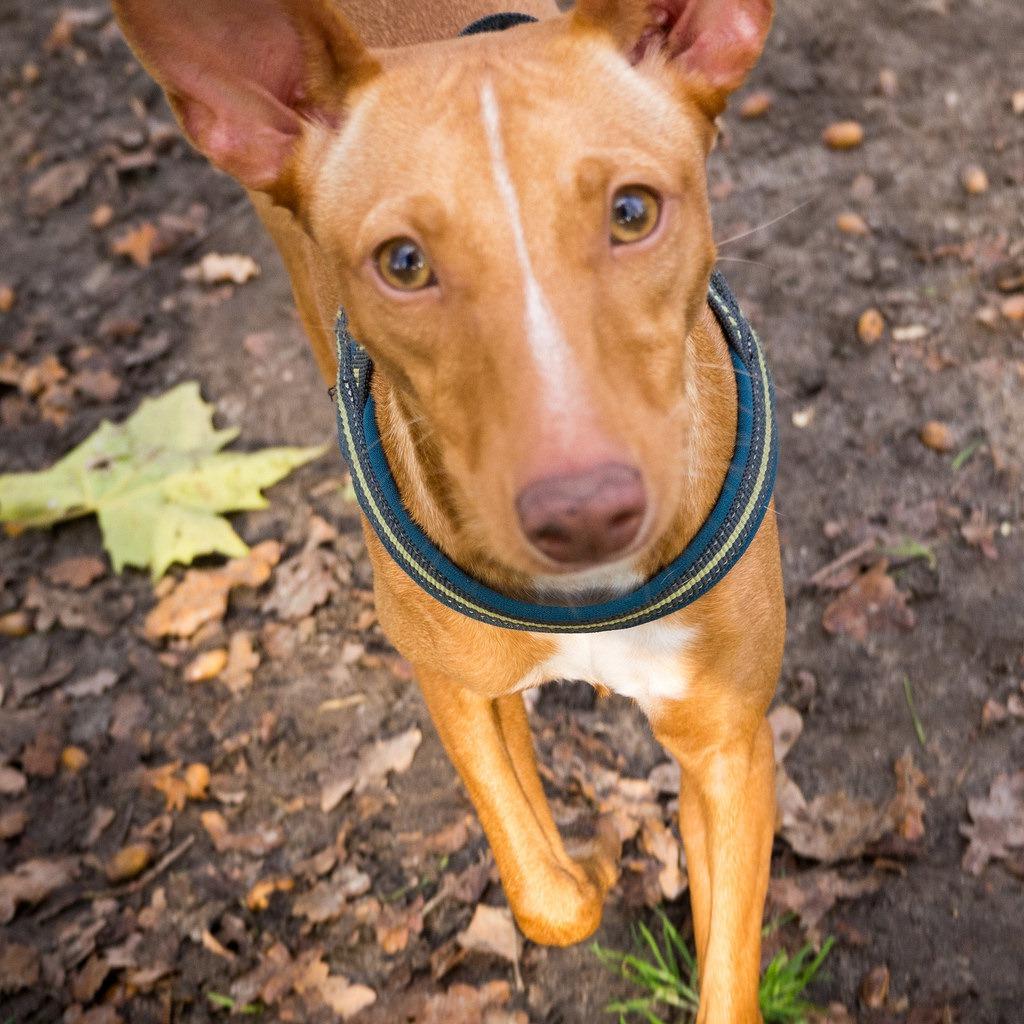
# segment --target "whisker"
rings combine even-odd
[[[803,202],[770,220],[754,227],[746,231],[716,243],[719,248],[750,236],[775,224],[814,202],[818,200],[816,196]]]

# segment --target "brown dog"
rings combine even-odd
[[[769,28],[772,0],[580,0],[573,14],[560,15],[548,0],[518,0],[514,7],[540,20],[508,31],[455,38],[467,23],[496,11],[491,0],[344,0],[344,15],[328,0],[114,0],[118,18],[135,52],[162,86],[192,143],[245,186],[286,261],[299,310],[326,381],[336,380],[334,323],[340,305],[375,363],[372,390],[383,448],[409,515],[452,562],[497,592],[569,603],[628,592],[677,557],[704,522],[722,489],[737,435],[737,389],[727,344],[706,299],[714,258],[704,166],[726,98],[754,64]],[[686,851],[702,985],[701,1024],[757,1022],[760,936],[774,819],[772,743],[764,716],[781,666],[784,608],[774,513],[770,510],[741,559],[715,588],[681,611],[628,629],[564,634],[502,628],[468,618],[415,584],[368,528],[379,618],[398,650],[412,662],[438,732],[478,811],[494,852],[510,905],[526,936],[543,943],[576,943],[594,931],[617,870],[617,843],[603,832],[586,859],[568,856],[545,801],[520,693],[551,678],[585,679],[637,699],[682,770],[680,825]]]

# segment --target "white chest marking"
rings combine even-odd
[[[527,246],[518,197],[509,172],[501,129],[499,106],[492,84],[488,79],[480,89],[481,108],[494,180],[511,224],[516,255],[524,284],[524,326],[527,339],[543,384],[545,410],[556,422],[569,420],[573,414],[572,406],[580,394],[578,375],[569,346],[536,276]]]
[[[647,712],[664,699],[680,699],[686,695],[688,687],[683,656],[694,639],[695,632],[692,628],[655,621],[631,628],[592,634],[561,634],[554,637],[559,647],[554,654],[523,677],[518,688],[526,689],[554,679],[582,680],[607,687],[616,693],[634,699]],[[539,637],[553,638],[548,634],[533,634]]]

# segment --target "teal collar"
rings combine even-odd
[[[378,431],[374,402],[370,389],[373,365],[365,349],[350,335],[344,310],[339,311],[336,327],[339,369],[336,396],[339,444],[350,470],[356,497],[372,528],[393,559],[420,587],[443,604],[471,618],[502,628],[553,633],[584,633],[626,628],[659,619],[691,604],[717,584],[738,561],[759,528],[772,498],[777,462],[777,434],[772,383],[758,339],[742,315],[723,277],[717,271],[711,278],[708,301],[728,343],[735,373],[738,399],[737,432],[733,456],[720,493],[710,515],[684,550],[668,565],[630,593],[599,603],[572,607],[529,603],[493,590],[455,565],[430,539],[405,508],[390,469]]]

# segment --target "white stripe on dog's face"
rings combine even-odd
[[[518,197],[509,172],[502,135],[498,102],[491,81],[487,80],[480,89],[481,108],[494,180],[511,223],[517,259],[523,278],[525,332],[543,388],[542,404],[546,414],[555,424],[570,420],[581,397],[580,381],[570,347],[535,274],[527,247]]]

